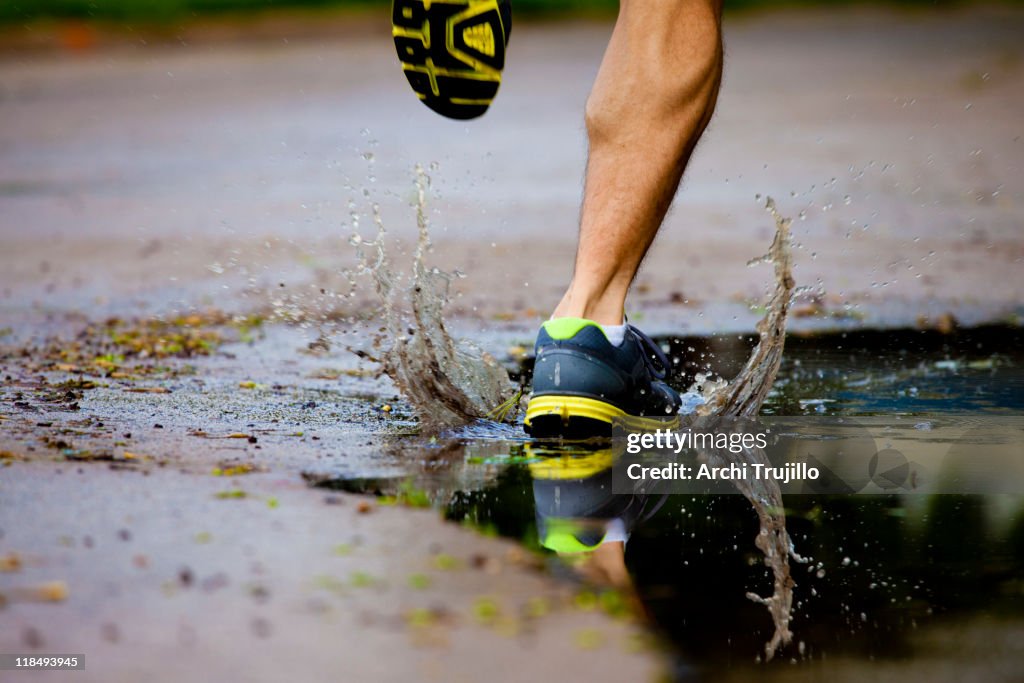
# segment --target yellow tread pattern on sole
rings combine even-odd
[[[529,400],[524,421],[529,426],[535,418],[557,415],[565,422],[574,417],[588,418],[611,424],[613,418],[628,416],[626,412],[615,406],[599,400],[585,397],[556,395],[533,397]]]

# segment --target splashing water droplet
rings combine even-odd
[[[775,289],[769,302],[768,311],[757,325],[758,343],[741,372],[730,382],[721,382],[708,387],[706,378],[698,374],[693,389],[701,392],[706,402],[697,408],[697,414],[736,417],[753,417],[757,415],[773,383],[782,360],[787,316],[796,285],[792,276],[790,228],[791,220],[782,216],[777,210],[774,200],[769,197],[765,207],[775,220],[776,234],[767,255],[753,262],[773,262],[775,274]],[[767,607],[775,625],[774,635],[765,646],[766,659],[771,659],[779,647],[792,641],[790,626],[794,582],[790,574],[789,557],[799,562],[805,561],[795,551],[785,527],[785,516],[781,493],[776,481],[770,480],[736,480],[732,482],[754,507],[759,519],[760,531],[755,541],[774,577],[774,589],[771,597],[765,598],[751,592],[746,597]],[[726,451],[713,451],[710,458],[719,458],[718,466],[731,464],[726,459],[733,458],[768,463],[762,451],[747,451],[741,454],[730,454]]]
[[[450,280],[461,275],[426,266],[424,260],[431,248],[426,198],[431,179],[418,164],[415,170],[415,208],[418,236],[411,272],[404,278],[394,271],[385,246],[385,231],[378,207],[374,206],[374,221],[379,231],[372,243],[357,242],[357,253],[363,270],[372,276],[381,305],[383,328],[373,343],[380,357],[373,357],[414,407],[426,432],[434,432],[486,417],[508,419],[514,415],[519,396],[505,369],[491,356],[469,342],[452,338],[443,320],[443,310],[448,301]],[[365,246],[373,246],[373,252],[366,251]]]

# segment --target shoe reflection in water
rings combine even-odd
[[[687,610],[696,597],[665,576],[652,578],[650,567],[663,568],[676,565],[670,558],[680,558],[679,537],[665,537],[658,528],[664,524],[652,519],[669,498],[666,494],[612,493],[612,448],[587,449],[578,445],[544,449],[535,445],[526,445],[526,453],[537,459],[529,464],[534,498],[537,529],[540,545],[555,552],[587,582],[594,586],[615,589],[631,612],[671,642],[675,651],[670,658],[669,678],[676,682],[702,680],[702,668],[697,664],[700,653],[708,642],[697,625],[709,623],[701,609]],[[627,569],[626,546],[633,532],[641,527],[645,530],[637,536],[631,563],[634,573]],[[728,642],[731,635],[723,635],[723,630],[712,630],[710,638]],[[751,641],[749,652],[755,653],[761,641]],[[743,598],[747,612],[753,612],[750,601]],[[735,502],[746,504],[740,496],[734,496]],[[733,634],[735,623],[724,630]]]
[[[539,540],[541,545],[555,552],[591,584],[616,588],[637,608],[641,606],[625,563],[625,546],[634,527],[654,515],[667,499],[666,495],[614,494],[612,490],[612,471],[613,457],[611,448],[562,447],[546,449],[533,446],[526,446],[531,455],[540,459],[529,465],[532,480]]]

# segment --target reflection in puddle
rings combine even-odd
[[[403,487],[421,491],[448,519],[519,540],[571,575],[595,584],[615,587],[626,603],[664,637],[687,667],[738,676],[760,658],[774,630],[762,607],[746,598],[745,592],[770,592],[774,579],[750,541],[759,532],[758,518],[743,496],[611,495],[609,449],[530,442],[508,426],[479,423],[435,443],[409,440],[407,473],[399,478],[328,480],[327,486],[392,496]],[[810,563],[793,567],[798,588],[793,608],[794,641],[780,652],[781,661],[810,661],[802,666],[758,668],[758,676],[800,677],[833,675],[853,681],[890,662],[903,680],[927,679],[939,658],[955,679],[1014,680],[1015,673],[992,669],[1022,655],[1007,644],[1024,620],[1024,501],[1020,496],[941,495],[927,496],[800,496],[786,497],[787,531]],[[893,351],[879,352],[873,332],[796,342],[764,409],[775,414],[817,414],[819,405],[832,415],[904,414],[914,416],[909,438],[945,438],[941,429],[920,427],[941,412],[999,415],[1024,411],[1024,377],[1019,330],[996,328],[943,336],[920,333],[884,333]],[[747,356],[750,347],[731,341],[715,349],[715,360],[724,365]]]

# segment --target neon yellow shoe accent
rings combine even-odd
[[[483,14],[497,11],[497,3],[490,1],[469,4],[467,8],[449,18],[446,23],[446,39],[445,44],[448,54],[468,65],[480,75],[483,80],[501,81],[501,69],[459,48],[455,40],[457,27]],[[466,43],[466,47],[476,50],[482,55],[489,58],[493,58],[495,54],[495,44],[493,30],[488,24],[488,30],[491,36],[490,51],[480,50],[466,39],[472,36],[478,40],[482,36],[473,34],[468,27],[462,32],[462,36]],[[424,0],[424,5],[429,7],[429,3]]]
[[[613,449],[609,448],[600,449],[584,454],[579,454],[569,451],[562,455],[551,455],[558,451],[533,448],[530,444],[526,444],[525,451],[528,456],[537,456],[538,460],[528,463],[528,468],[532,478],[544,480],[581,480],[595,476],[611,468],[614,463]]]
[[[569,339],[576,335],[579,331],[588,326],[594,326],[604,332],[599,324],[591,320],[581,318],[567,317],[547,320],[542,325],[543,328],[552,339],[559,340]]]
[[[544,538],[540,540],[542,546],[560,554],[577,554],[591,552],[597,548],[603,542],[603,538],[593,545],[588,545],[580,541],[574,534],[583,531],[586,526],[567,519],[555,519],[548,520],[548,531]]]
[[[463,39],[466,45],[490,57],[495,56],[495,40],[493,31],[490,24],[486,23],[469,27],[463,30]]]
[[[579,417],[588,418],[611,424],[613,418],[627,416],[626,412],[615,406],[599,400],[585,397],[571,396],[542,396],[530,398],[524,421],[526,425],[531,425],[533,420],[539,417],[556,415],[561,416],[562,422],[567,422],[572,417]]]
[[[536,418],[557,415],[561,417],[563,423],[567,423],[571,417],[583,417],[610,424],[616,418],[620,418],[623,427],[628,430],[647,430],[661,428],[677,428],[681,419],[679,415],[668,415],[664,417],[632,415],[613,405],[599,400],[585,397],[550,395],[530,398],[523,423],[529,427]]]

